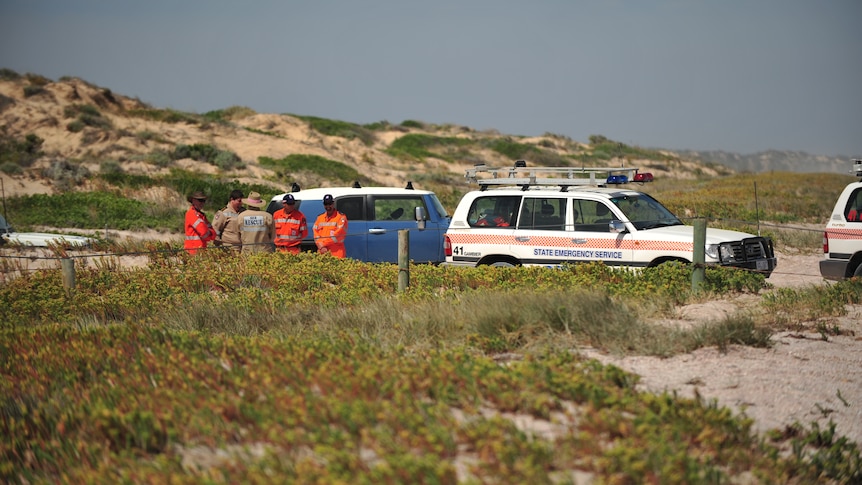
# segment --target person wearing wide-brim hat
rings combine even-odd
[[[273,216],[262,209],[266,203],[258,192],[251,192],[247,198],[243,199],[243,203],[249,208],[240,213],[238,217],[243,253],[264,252],[274,252],[274,223]]]
[[[216,234],[212,226],[205,215],[202,211],[203,206],[207,200],[207,196],[201,191],[196,191],[188,196],[187,199],[191,205],[186,213],[184,227],[185,232],[184,249],[190,254],[196,254],[198,249],[206,248],[208,241],[215,240]]]

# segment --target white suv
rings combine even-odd
[[[670,261],[692,262],[693,258],[694,231],[692,226],[685,225],[659,202],[647,194],[622,188],[601,187],[621,180],[620,175],[610,175],[607,180],[596,181],[593,173],[589,179],[539,179],[534,175],[524,178],[495,178],[478,182],[487,182],[481,190],[470,192],[463,197],[455,211],[444,238],[446,265],[455,266],[493,265],[498,266],[537,265],[553,267],[566,263],[600,261],[612,266],[647,267]],[[706,229],[705,263],[755,270],[769,276],[777,265],[771,239],[735,231]],[[518,187],[492,188],[487,185],[502,185],[513,180]],[[552,187],[547,185],[553,181],[563,185]]]
[[[824,258],[820,263],[820,272],[825,279],[834,280],[841,280],[846,278],[862,276],[862,159],[856,159],[853,166],[855,174],[861,179],[857,182],[848,184],[838,198],[824,232],[823,245]]]

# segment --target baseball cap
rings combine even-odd
[[[334,199],[332,195],[328,194],[326,194],[323,198],[323,203],[324,205],[328,204],[332,204],[334,203]]]
[[[282,202],[285,204],[289,204],[290,205],[295,204],[295,197],[291,194],[286,194],[283,198]]]

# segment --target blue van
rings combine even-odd
[[[324,212],[322,201],[324,195],[331,194],[335,200],[336,209],[346,215],[348,222],[348,234],[345,241],[347,257],[366,262],[383,262],[398,263],[398,231],[409,229],[409,257],[412,262],[437,264],[444,261],[443,236],[449,225],[450,217],[434,193],[429,191],[413,189],[410,183],[407,188],[377,187],[338,187],[295,190],[290,193],[296,198],[297,208],[307,217],[309,235],[301,244],[302,251],[316,251],[312,233],[312,227],[317,217]],[[273,196],[266,210],[272,214],[282,208],[282,201],[287,192]]]

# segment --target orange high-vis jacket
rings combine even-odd
[[[338,258],[344,258],[346,254],[344,243],[345,238],[347,234],[348,224],[346,216],[340,212],[335,210],[332,217],[327,217],[326,211],[318,216],[313,227],[313,233],[316,245],[320,249],[325,247],[334,256]]]
[[[185,235],[184,248],[191,254],[196,254],[198,248],[207,248],[207,242],[216,239],[216,234],[204,213],[191,206],[185,216]]]
[[[288,214],[284,208],[277,211],[273,214],[275,229],[275,244],[278,249],[296,254],[300,253],[300,245],[302,240],[308,235],[307,220],[303,213],[298,210],[294,210]]]

